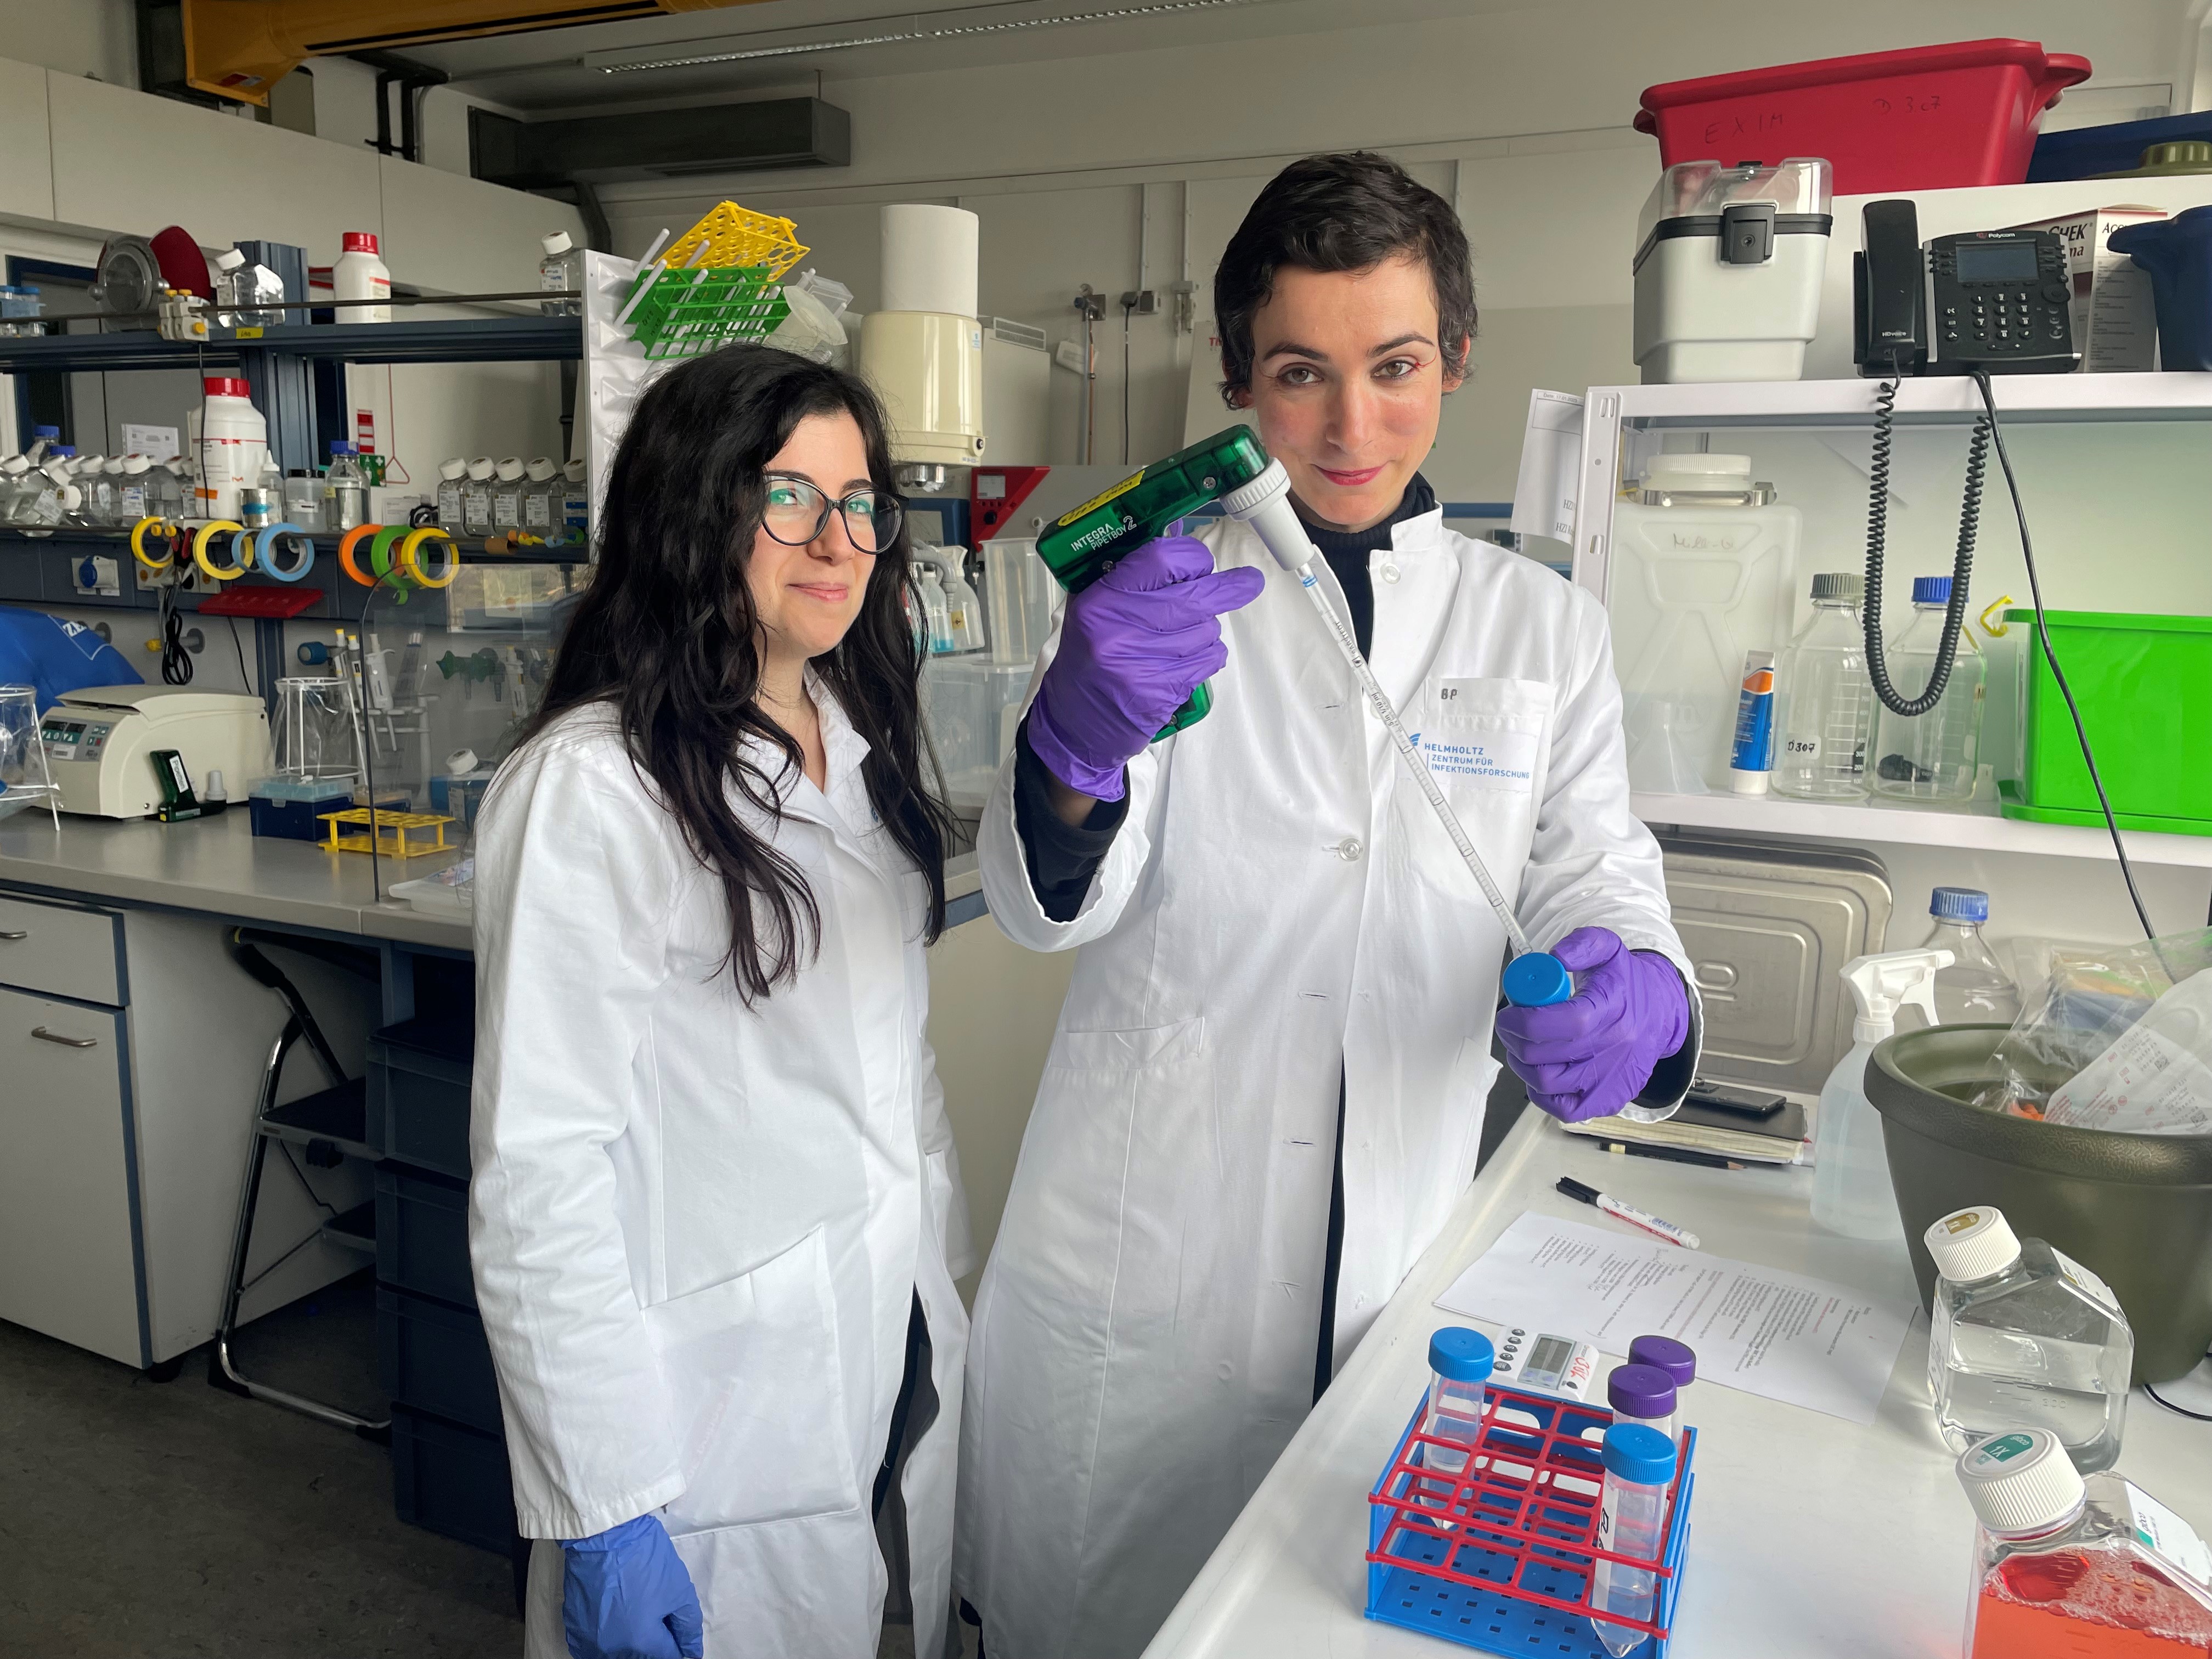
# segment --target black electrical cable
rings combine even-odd
[[[1991,386],[1986,372],[1977,370],[1972,373],[1985,409],[1983,419],[1991,434],[2014,511],[2035,617],[2034,635],[2070,716],[2087,773],[2092,781],[2130,897],[2147,939],[2155,941],[2156,934],[2137,888],[2124,841],[2101,778],[2075,697],[2057,658],[2045,622],[2045,608],[2024,506],[1997,421]],[[1954,605],[1958,603],[1959,591],[1954,586]]]
[[[242,689],[250,695],[253,690],[252,677],[248,672],[242,649],[242,645],[235,617],[227,617],[240,672]]]
[[[194,676],[194,665],[182,640],[183,619],[176,606],[173,583],[162,588],[158,611],[161,633],[161,673],[165,684],[179,687],[190,684]]]
[[[2160,1395],[2153,1385],[2147,1382],[2142,1385],[2144,1392],[2154,1401],[2168,1411],[2196,1421],[2212,1423],[2212,1414],[2197,1412],[2174,1404]],[[2208,1353],[2207,1358],[2212,1359],[2212,1353]]]
[[[1131,374],[1132,362],[1131,343],[1131,321],[1133,301],[1123,303],[1124,322],[1124,370],[1122,392],[1123,465],[1130,465],[1131,457]]]
[[[1967,617],[1970,582],[1988,451],[1994,429],[1994,407],[1976,420],[1971,439],[1959,532],[1944,628],[1927,684],[1909,700],[1896,690],[1888,674],[1881,626],[1889,468],[1895,403],[1902,373],[1897,356],[1892,356],[1893,377],[1878,386],[1869,478],[1867,550],[1862,614],[1868,674],[1881,705],[1899,717],[1912,718],[1928,714],[1941,701],[1954,668],[1958,643]],[[1975,373],[1987,398],[1987,375],[1978,369]]]

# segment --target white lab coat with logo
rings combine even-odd
[[[1310,1409],[1341,1072],[1345,1216],[1334,1352],[1345,1358],[1443,1223],[1476,1164],[1504,933],[1297,586],[1247,528],[1224,520],[1206,532],[1218,566],[1263,568],[1266,591],[1223,622],[1229,650],[1209,716],[1131,763],[1128,813],[1075,920],[1049,921],[1033,893],[1014,819],[1012,761],[1002,769],[980,833],[989,908],[1014,941],[1039,951],[1082,946],[975,1309],[963,1429],[956,1588],[981,1610],[992,1659],[1113,1659],[1140,1650]],[[1372,553],[1374,669],[1537,945],[1595,924],[1688,968],[1669,918],[1657,844],[1632,813],[1605,615],[1588,594],[1519,556],[1444,530],[1436,512],[1395,526],[1392,549]],[[1341,592],[1322,563],[1318,580],[1343,617]]]
[[[911,1301],[919,1293],[931,1333],[935,1416],[920,1389],[909,1431],[921,1431],[904,1471],[918,1651],[935,1656],[945,1626],[966,1322],[952,1280],[969,1265],[965,1204],[926,1031],[925,884],[874,817],[858,769],[867,746],[821,686],[827,794],[788,770],[775,846],[803,872],[822,911],[821,950],[796,981],[749,1011],[718,964],[731,941],[724,895],[640,780],[604,705],[568,715],[503,769],[478,823],[475,919],[479,989],[471,1139],[471,1249],[478,1299],[497,1372],[520,1531],[535,1540],[578,1539],[648,1512],[660,1515],[701,1595],[708,1659],[872,1659],[887,1581],[870,1516],[870,1492],[902,1377]],[[560,1550],[544,1541],[533,1552],[525,1642],[529,1659],[565,1659]]]

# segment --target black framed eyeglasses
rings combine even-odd
[[[847,532],[855,549],[864,553],[881,553],[895,543],[903,511],[898,496],[875,489],[861,489],[836,501],[805,480],[772,474],[766,479],[767,496],[763,524],[770,537],[784,545],[804,546],[820,537],[834,508],[842,514]]]

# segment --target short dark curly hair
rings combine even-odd
[[[1232,409],[1249,389],[1254,364],[1253,317],[1271,296],[1275,271],[1285,265],[1325,272],[1364,271],[1398,254],[1412,253],[1427,268],[1436,293],[1444,368],[1449,376],[1462,376],[1477,320],[1468,243],[1452,207],[1395,162],[1370,151],[1310,155],[1284,168],[1261,191],[1231,240],[1214,277],[1214,307],[1223,358],[1224,400]]]

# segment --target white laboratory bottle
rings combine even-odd
[[[1456,1477],[1467,1472],[1470,1457],[1480,1450],[1486,1388],[1497,1364],[1493,1344],[1485,1334],[1467,1328],[1446,1327],[1433,1333],[1429,1350],[1431,1376],[1419,1431],[1431,1443],[1421,1443],[1418,1462],[1424,1468]]]
[[[303,532],[318,532],[324,529],[325,522],[321,480],[304,468],[293,468],[286,475],[283,483],[283,513],[284,520],[297,525]]]
[[[34,470],[41,465],[47,453],[59,442],[59,430],[58,427],[48,425],[38,425],[33,428],[33,441],[23,453],[27,467]]]
[[[144,455],[133,453],[122,457],[119,475],[116,481],[116,522],[119,527],[131,528],[152,514],[153,493],[149,488],[152,465]]]
[[[492,492],[497,463],[489,457],[478,457],[467,463],[463,492],[465,533],[473,537],[487,537],[492,533]]]
[[[1831,1073],[1820,1093],[1815,1137],[1812,1216],[1820,1225],[1846,1237],[1869,1239],[1894,1238],[1901,1230],[1880,1115],[1865,1096],[1863,1079],[1874,1047],[1894,1034],[1897,1011],[1905,1002],[1920,1007],[1931,1025],[1936,1023],[1933,975],[1952,960],[1946,951],[1914,950],[1859,957],[1845,965],[1841,975],[1857,1002],[1852,1048]]]
[[[356,457],[354,446],[340,439],[330,441],[330,464],[323,477],[324,529],[331,532],[349,530],[367,521],[367,483]]]
[[[1815,574],[1811,583],[1812,619],[1782,653],[1776,669],[1776,748],[1771,788],[1777,793],[1802,799],[1857,800],[1869,793],[1863,772],[1874,693],[1866,670],[1863,623],[1858,611],[1864,580],[1855,572]]]
[[[1599,1548],[1659,1562],[1664,1551],[1667,1492],[1676,1474],[1676,1449],[1672,1438],[1644,1425],[1617,1423],[1605,1433],[1602,1449],[1604,1475],[1596,1540]],[[1656,1623],[1656,1572],[1596,1558],[1593,1562],[1589,1598],[1593,1608]],[[1607,1651],[1620,1659],[1650,1640],[1646,1632],[1592,1617],[1593,1630]]]
[[[1979,735],[1984,704],[1985,661],[1970,625],[1961,625],[1950,674],[1937,703],[1925,714],[1908,719],[1877,703],[1867,781],[1876,795],[1892,799],[1956,804],[1971,800],[1977,784]],[[1912,583],[1912,617],[1884,652],[1892,688],[1907,701],[1921,695],[1931,679],[1948,613],[1952,578],[1917,577]]]
[[[31,463],[21,454],[10,454],[0,459],[0,520],[15,522],[26,500],[27,492],[33,488],[30,481],[37,477]]]
[[[1988,895],[1981,890],[1943,886],[1932,889],[1929,913],[1936,923],[1921,948],[1949,950],[1954,958],[1953,965],[1936,973],[1934,996],[1939,1024],[2012,1024],[2019,1016],[2021,1005],[2017,986],[1997,961],[1980,932],[1989,915]]]
[[[544,542],[556,539],[559,531],[562,488],[559,465],[548,457],[538,457],[527,463],[521,499],[521,529],[524,535]]]
[[[461,533],[465,528],[464,492],[468,461],[464,458],[453,458],[441,463],[434,501],[437,525],[452,533]]]
[[[557,231],[541,239],[542,258],[539,265],[541,291],[552,295],[572,291],[580,295],[583,272],[582,252],[574,246],[573,240],[566,231]],[[580,298],[548,298],[540,301],[542,313],[553,316],[580,316],[582,308]]]
[[[240,377],[215,376],[204,378],[201,404],[187,413],[189,451],[198,476],[191,507],[195,518],[236,520],[239,515],[240,490],[258,483],[267,453],[265,419],[250,400],[248,382]]]
[[[150,465],[146,476],[148,514],[173,522],[185,518],[189,498],[186,485],[188,469],[185,459],[179,455]]]
[[[343,234],[341,256],[332,268],[333,297],[339,301],[388,301],[391,291],[390,272],[380,256],[379,238],[372,232],[349,231]],[[386,323],[392,319],[389,304],[343,305],[334,308],[334,319],[342,324]]]
[[[1954,1452],[2004,1431],[2041,1426],[2059,1437],[2075,1466],[2086,1474],[2112,1467],[2119,1455],[2133,1357],[2132,1329],[2112,1289],[2089,1268],[2039,1238],[2020,1239],[1996,1207],[1979,1205],[1941,1218],[1923,1236],[1936,1267],[1929,1358],[1929,1382],[1939,1431]]]
[[[526,467],[521,458],[509,457],[496,463],[491,494],[492,534],[510,536],[521,529],[521,505]]]
[[[217,326],[231,330],[238,326],[243,319],[238,311],[238,275],[246,264],[246,255],[235,246],[216,256],[214,283],[217,309],[213,319]]]
[[[247,529],[259,530],[281,522],[283,501],[283,476],[271,456],[264,456],[261,470],[252,488],[240,488],[240,522]]]
[[[2182,1516],[2116,1473],[2081,1474],[2048,1430],[2025,1429],[1990,1437],[1961,1455],[1955,1473],[1978,1519],[1969,1587],[1965,1659],[2021,1659],[2021,1656],[2191,1656],[2212,1651],[2212,1551]]]

